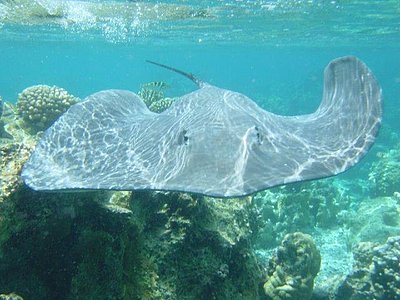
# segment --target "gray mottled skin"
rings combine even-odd
[[[335,175],[344,171],[359,161],[366,153],[374,141],[381,121],[381,89],[368,67],[355,57],[343,57],[333,61],[325,68],[323,100],[316,112],[308,115],[287,117],[273,114],[262,109],[245,95],[202,83],[199,89],[178,99],[169,109],[160,114],[150,112],[140,98],[132,92],[119,90],[107,90],[91,95],[84,101],[73,106],[46,132],[23,169],[22,176],[26,184],[36,190],[99,189],[132,190],[140,189],[185,191],[220,197],[242,196],[277,185]]]

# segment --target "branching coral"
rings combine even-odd
[[[276,254],[271,260],[269,264],[268,275],[267,280],[264,285],[264,290],[268,299],[278,300],[289,299],[311,299],[312,290],[313,290],[314,279],[319,271],[321,262],[320,254],[310,236],[299,232],[286,235],[281,245],[278,249]]]
[[[141,89],[138,94],[142,99],[148,108],[153,112],[160,113],[170,107],[174,100],[170,98],[166,97],[164,93],[166,88],[169,86],[164,82],[158,81],[156,82],[150,82],[142,85]]]
[[[311,231],[314,227],[327,228],[331,228],[339,224],[338,213],[349,208],[351,201],[351,197],[346,194],[344,189],[338,185],[331,179],[324,179],[312,182],[302,182],[272,189],[259,193],[255,196],[255,200],[262,213],[266,226],[263,228],[259,238],[259,243],[261,248],[265,248],[265,245],[275,246],[287,233],[301,230],[304,231]]]
[[[63,113],[73,104],[77,103],[78,99],[70,94],[65,90],[56,86],[37,85],[28,88],[24,90],[19,94],[17,102],[17,109],[18,113],[22,118],[28,127],[35,132],[45,130]]]

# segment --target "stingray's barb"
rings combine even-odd
[[[188,73],[183,71],[166,65],[152,61],[148,60],[145,61],[147,62],[156,65],[160,67],[165,68],[169,70],[173,71],[182,75],[188,78],[196,84],[200,88],[204,86],[205,84],[203,81],[195,77],[192,73]]]

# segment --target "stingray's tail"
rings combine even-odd
[[[202,87],[205,85],[205,82],[204,82],[193,75],[193,74],[185,72],[180,70],[163,64],[148,60],[146,60],[146,62],[162,67],[180,74],[188,78],[196,84],[197,86]]]

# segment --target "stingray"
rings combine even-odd
[[[346,170],[358,162],[367,152],[375,140],[381,121],[381,90],[372,73],[365,64],[355,57],[348,56],[332,60],[324,71],[324,87],[322,103],[314,113],[296,116],[281,116],[264,110],[243,94],[211,85],[198,79],[192,75],[164,65],[154,63],[187,76],[198,85],[198,89],[179,98],[165,111],[159,114],[151,112],[137,94],[124,90],[106,90],[95,93],[79,103],[74,105],[45,132],[22,171],[22,177],[25,183],[34,190],[50,191],[57,190],[156,190],[190,192],[217,197],[232,197],[248,195],[274,186],[335,175]]]

